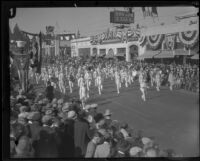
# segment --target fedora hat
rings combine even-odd
[[[75,119],[77,116],[76,112],[74,111],[69,111],[67,115],[68,119]]]
[[[27,119],[34,121],[36,121],[40,120],[41,117],[40,112],[32,112],[28,115]]]
[[[140,147],[134,146],[136,147],[132,147],[129,151],[129,155],[132,157],[136,155],[140,152],[142,152],[142,149]]]
[[[105,114],[104,112],[104,116],[111,116],[112,114],[109,109],[106,109]]]
[[[118,146],[117,148],[119,152],[120,151],[124,153],[128,151],[129,150],[131,146],[129,142],[127,141],[122,141]]]

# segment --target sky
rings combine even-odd
[[[16,17],[10,20],[9,23],[12,31],[16,23],[17,23],[20,28],[25,31],[32,33],[38,33],[41,31],[45,33],[46,26],[55,26],[56,33],[76,33],[79,29],[81,36],[89,36],[101,33],[107,30],[109,28],[114,26],[110,22],[110,12],[116,10],[126,10],[122,7],[92,7],[71,8],[67,7],[65,8],[17,8]],[[163,22],[167,24],[167,23],[171,23],[175,22],[175,16],[178,15],[189,13],[197,11],[197,9],[193,7],[159,7],[157,8],[159,19],[155,22],[150,18],[144,19],[141,7],[134,7],[133,10],[135,14],[135,24],[140,23],[138,24],[149,26],[153,26],[158,25]]]

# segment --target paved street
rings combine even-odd
[[[98,95],[97,88],[92,88],[91,96],[89,102],[94,102],[99,104],[99,111],[104,112],[105,109],[110,109],[113,114],[113,119],[126,122],[133,128],[137,130],[142,130],[144,136],[154,136],[156,140],[162,148],[170,148],[174,149],[178,153],[180,153],[187,157],[197,156],[199,151],[199,112],[198,95],[194,93],[189,92],[182,90],[169,91],[166,87],[162,87],[160,92],[158,92],[154,89],[150,89],[148,92],[147,101],[143,102],[141,98],[141,94],[139,90],[139,86],[137,83],[128,88],[123,87],[119,96],[118,97],[114,83],[115,82],[110,80],[106,80],[103,85],[104,85],[103,94],[100,96]],[[77,87],[74,92],[70,97],[79,95]],[[66,97],[67,100],[69,97]]]

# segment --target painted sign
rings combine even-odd
[[[126,24],[134,23],[134,13],[132,13],[125,11],[113,11],[111,12],[110,13],[110,23],[113,23]]]
[[[138,41],[138,40],[140,36],[140,30],[134,29],[129,29],[131,28],[124,30],[123,29],[107,30],[106,32],[93,36],[91,36],[91,43],[92,45],[99,44],[103,44],[104,42],[108,43],[110,40],[111,44],[113,41],[118,42],[125,42],[134,41]]]

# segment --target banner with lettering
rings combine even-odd
[[[119,42],[138,41],[137,40],[139,39],[141,32],[140,34],[140,30],[134,29],[130,29],[131,28],[127,29],[121,29],[111,30],[107,30],[107,31],[97,35],[93,36],[91,36],[91,44],[100,44],[104,42],[106,40],[119,40]]]

